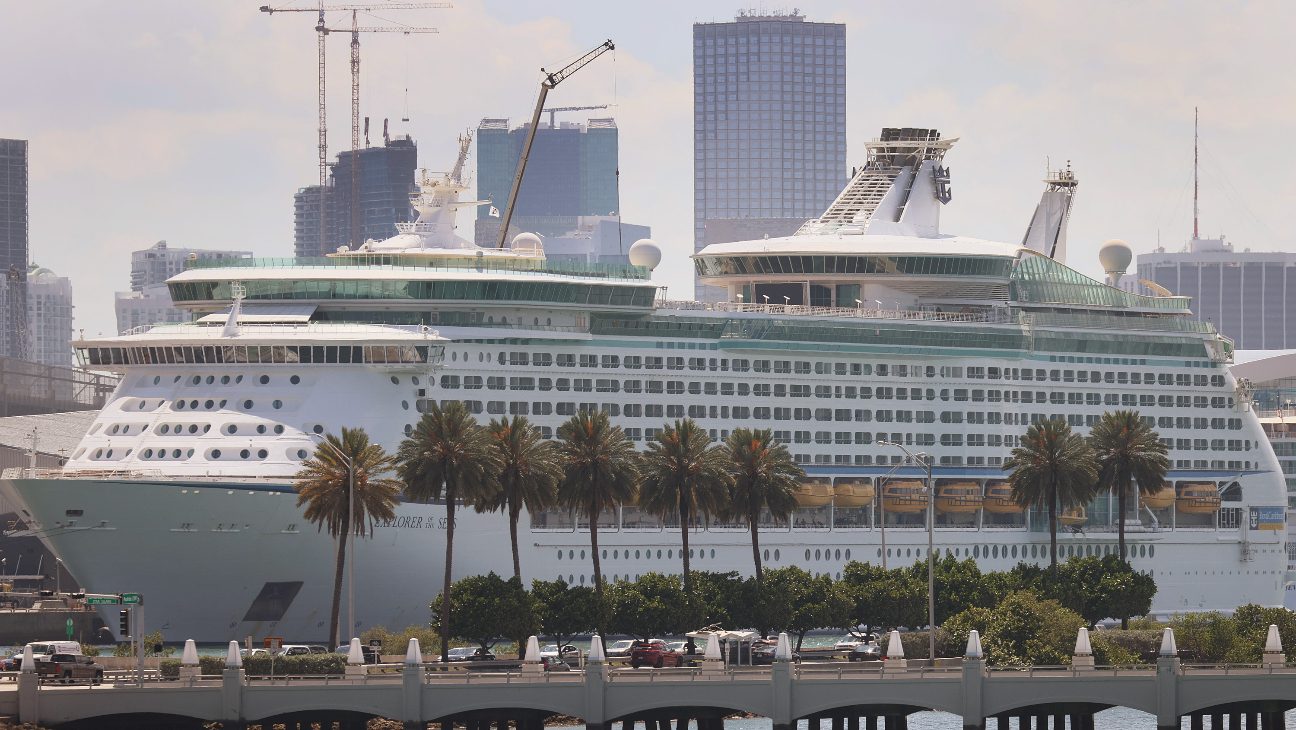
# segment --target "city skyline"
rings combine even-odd
[[[1221,233],[1251,250],[1294,250],[1296,242],[1274,214],[1293,193],[1291,150],[1264,145],[1232,145],[1235,139],[1280,138],[1296,121],[1292,82],[1281,72],[1279,31],[1296,15],[1290,6],[1271,2],[1226,9],[1205,3],[1177,6],[1175,24],[1165,24],[1165,9],[1108,3],[1077,8],[1007,2],[981,9],[945,3],[919,8],[888,2],[862,9],[817,2],[800,8],[808,18],[847,24],[847,165],[861,164],[864,142],[885,125],[931,126],[963,139],[949,156],[955,198],[944,212],[944,230],[1017,242],[1039,193],[1047,156],[1056,168],[1071,159],[1081,183],[1071,227],[1070,264],[1097,275],[1096,250],[1107,238],[1124,238],[1137,253],[1180,246],[1190,235],[1192,107],[1201,106],[1203,235]],[[12,7],[0,43],[24,65],[7,92],[16,102],[0,107],[0,136],[30,140],[31,257],[70,277],[76,288],[77,326],[91,333],[114,330],[109,300],[129,266],[128,252],[163,237],[196,247],[250,249],[263,256],[287,256],[292,250],[291,192],[312,180],[315,161],[314,46],[311,24],[291,15],[266,17],[250,2],[185,6],[146,2],[127,11],[101,4],[80,9],[73,24],[57,8]],[[615,59],[600,60],[549,96],[552,105],[613,103],[621,138],[621,194],[624,219],[652,226],[667,255],[656,276],[676,296],[691,288],[692,24],[733,19],[737,6],[707,2],[681,9],[573,3],[558,11],[494,1],[457,3],[454,9],[402,14],[402,22],[438,26],[438,36],[363,38],[362,115],[400,118],[407,86],[410,124],[394,124],[393,134],[413,134],[432,168],[453,157],[454,137],[484,116],[522,118],[534,102],[540,67],[567,61],[608,36],[619,45]],[[330,42],[330,157],[348,147],[346,43]],[[881,32],[891,27],[922,27],[929,35],[921,45],[905,34]],[[438,74],[433,56],[459,58],[458,73]],[[1197,52],[1207,46],[1233,48],[1227,56]],[[944,21],[935,28],[921,20],[935,13]],[[77,94],[50,94],[53,88],[77,88]]]

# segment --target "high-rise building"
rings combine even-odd
[[[527,231],[556,236],[579,227],[578,218],[589,216],[615,217],[619,210],[618,173],[618,130],[614,119],[590,119],[584,124],[563,122],[554,127],[546,125],[537,130],[510,227],[514,233]],[[477,130],[477,198],[493,201],[478,210],[474,239],[479,246],[494,245],[497,241],[500,219],[491,215],[491,209],[504,211],[528,129],[527,124],[510,130],[508,119],[483,119]]]
[[[1224,335],[1234,340],[1236,349],[1271,350],[1296,348],[1296,253],[1235,251],[1233,245],[1222,238],[1192,239],[1185,250],[1174,252],[1161,250],[1137,256],[1137,278],[1142,286],[1149,282],[1174,294],[1191,297],[1193,314],[1200,320],[1211,322]]]
[[[131,252],[130,292],[116,292],[114,301],[118,333],[125,332],[136,327],[166,322],[184,322],[190,319],[189,313],[173,306],[166,280],[183,271],[192,261],[214,261],[252,257],[252,251],[181,248],[170,248],[163,239],[147,249]]]
[[[708,244],[792,234],[807,220],[818,216],[831,204],[846,182],[845,24],[810,22],[794,11],[790,13],[740,13],[733,22],[697,23],[693,25],[695,252]],[[698,298],[714,299],[724,295],[698,286]]]
[[[67,367],[73,367],[74,355],[71,343],[73,339],[73,294],[71,282],[67,277],[58,276],[51,270],[32,264],[27,271],[27,303],[28,309],[29,359],[43,364]]]
[[[330,167],[330,184],[321,197],[319,186],[302,187],[294,196],[294,253],[300,257],[321,256],[335,251],[340,246],[352,244],[351,220],[353,169],[359,159],[356,177],[358,196],[355,202],[360,216],[358,234],[360,244],[369,239],[384,240],[397,234],[396,223],[413,220],[410,195],[415,189],[417,161],[417,145],[409,136],[385,139],[383,145],[339,152],[336,160]],[[321,249],[319,233],[319,208],[322,196],[325,206],[326,243]]]
[[[28,145],[26,140],[0,139],[0,322],[5,330],[0,335],[0,355],[21,358],[29,357],[29,344],[26,281],[28,262]]]

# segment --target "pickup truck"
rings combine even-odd
[[[77,654],[57,653],[35,660],[35,670],[40,680],[55,679],[65,682],[78,679],[89,679],[93,685],[102,682],[104,671],[103,667],[95,662],[93,658]]]

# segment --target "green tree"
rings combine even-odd
[[[1078,557],[1067,560],[1061,567],[1053,590],[1044,594],[1055,599],[1080,614],[1091,627],[1103,619],[1144,615],[1149,611],[1157,588],[1151,575],[1136,571],[1125,561],[1114,555],[1099,557]]]
[[[304,517],[337,540],[330,628],[330,646],[337,646],[342,582],[348,537],[353,534],[363,537],[371,534],[375,522],[393,520],[401,489],[400,481],[384,477],[393,469],[394,461],[380,445],[371,443],[365,430],[342,427],[340,437],[328,433],[294,477],[294,487],[297,493],[297,506],[305,505]],[[354,482],[355,495],[350,494]]]
[[[553,444],[542,439],[540,431],[523,416],[491,420],[487,430],[499,464],[499,471],[496,478],[499,488],[480,496],[475,505],[479,512],[505,511],[508,515],[514,577],[522,581],[518,537],[518,521],[523,508],[533,514],[549,508],[556,499],[557,485],[563,474]]]
[[[501,638],[512,638],[530,635],[536,631],[537,622],[526,590],[516,578],[503,579],[492,571],[486,575],[470,576],[455,582],[448,602],[442,594],[430,606],[434,625],[439,626],[442,637],[457,637],[476,643],[484,650],[488,650]]]
[[[1003,468],[1008,471],[1014,502],[1026,508],[1044,506],[1048,510],[1050,536],[1050,567],[1057,569],[1057,527],[1059,510],[1089,504],[1096,492],[1096,472],[1093,453],[1085,439],[1073,433],[1063,420],[1051,419],[1029,427]]]
[[[1238,625],[1234,619],[1219,612],[1182,614],[1170,623],[1175,635],[1177,648],[1196,662],[1223,662],[1229,660],[1230,655],[1238,641]],[[1259,652],[1252,661],[1258,661]]]
[[[724,628],[735,629],[754,627],[760,623],[757,614],[760,596],[760,590],[754,579],[746,579],[736,572],[719,573],[704,571],[693,572],[693,590],[690,602],[697,608],[698,619],[696,628],[716,624]]]
[[[951,617],[942,625],[957,645],[965,646],[970,630],[979,630],[988,663],[996,665],[1059,665],[1069,661],[1078,629],[1086,623],[1081,616],[1051,599],[1043,599],[1028,591],[1011,593],[1001,602],[990,608],[973,607]]]
[[[598,596],[593,589],[585,586],[569,586],[564,579],[551,581],[534,580],[530,593],[540,631],[557,642],[560,647],[570,642],[576,636],[592,632],[597,628],[603,613]]]
[[[1289,662],[1296,657],[1296,613],[1283,607],[1262,606],[1255,604],[1247,604],[1237,608],[1233,615],[1238,637],[1231,660],[1240,663],[1257,663],[1261,661],[1269,624],[1278,627],[1281,642]]]
[[[635,502],[638,477],[638,458],[633,446],[620,427],[613,426],[604,411],[578,413],[560,426],[558,449],[564,473],[558,489],[558,502],[588,520],[589,525],[595,589],[601,600],[604,596],[604,583],[601,567],[598,542],[598,521],[603,512],[616,509],[618,505]]]
[[[690,630],[693,618],[679,577],[647,572],[635,581],[619,581],[613,585],[608,594],[609,627],[611,632],[631,635],[643,639],[681,633]]]
[[[841,584],[842,596],[849,602],[850,610],[846,612],[847,624],[843,627],[853,631],[859,626],[882,630],[904,626],[926,625],[926,602],[927,596],[925,580],[916,580],[911,570],[900,568],[887,570],[870,564],[853,561],[844,566]]]
[[[1119,556],[1123,560],[1127,559],[1125,528],[1128,498],[1132,481],[1141,495],[1154,494],[1163,487],[1169,467],[1168,450],[1156,431],[1135,411],[1120,410],[1113,412],[1105,412],[1091,431],[1089,441],[1098,465],[1098,486],[1109,490],[1116,496]],[[1122,617],[1123,628],[1127,628],[1127,617]]]
[[[731,432],[724,445],[732,471],[731,498],[732,511],[746,522],[750,531],[756,580],[759,584],[764,576],[759,541],[759,527],[763,513],[768,512],[775,522],[786,522],[796,509],[796,490],[805,473],[795,462],[785,445],[776,442],[770,429],[755,430],[739,427]]]
[[[641,459],[638,505],[646,511],[663,519],[678,517],[682,548],[679,552],[683,567],[683,590],[691,595],[689,532],[697,516],[715,514],[725,507],[727,488],[730,482],[725,451],[712,445],[712,440],[705,430],[692,419],[685,419],[665,426],[649,444]]]
[[[993,585],[987,580],[987,576],[981,572],[975,560],[970,558],[960,561],[948,554],[934,561],[935,604],[935,620],[939,626],[949,617],[972,607],[986,607],[992,605],[996,598]],[[925,561],[918,561],[910,570],[911,579],[925,583],[927,576],[927,566]]]
[[[474,503],[499,489],[495,476],[501,472],[498,455],[485,430],[478,425],[465,405],[458,401],[451,401],[443,406],[434,402],[415,427],[411,435],[401,443],[397,456],[399,477],[406,483],[406,496],[415,501],[445,500],[447,515],[446,549],[440,615],[448,617],[452,610],[453,545],[455,528],[455,508],[460,501]],[[442,629],[442,661],[448,661],[450,619],[439,622]]]
[[[795,565],[768,571],[761,587],[762,606],[765,622],[773,629],[786,632],[796,637],[795,650],[800,651],[806,632],[817,628],[837,627],[847,623],[855,605],[853,594],[839,588],[828,575],[815,576]]]

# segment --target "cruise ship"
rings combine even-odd
[[[21,527],[40,537],[88,591],[143,593],[151,625],[171,640],[220,641],[272,635],[307,641],[328,636],[334,545],[296,507],[293,478],[321,435],[357,425],[392,452],[432,402],[463,401],[483,420],[525,414],[549,437],[579,410],[605,410],[640,448],[671,419],[694,418],[719,440],[737,426],[771,428],[807,472],[793,520],[762,526],[764,563],[837,576],[849,560],[900,567],[924,558],[928,537],[924,475],[895,444],[932,459],[935,549],[992,570],[1047,561],[1048,521],[1008,500],[1003,464],[1030,422],[1060,417],[1084,434],[1106,410],[1138,409],[1170,448],[1171,470],[1163,489],[1131,505],[1127,527],[1133,566],[1155,576],[1157,614],[1233,608],[1244,602],[1281,605],[1286,564],[1284,478],[1252,406],[1250,388],[1229,373],[1233,346],[1209,324],[1193,320],[1188,298],[1136,296],[1066,266],[1066,229],[1077,181],[1069,171],[1053,172],[1021,244],[941,233],[939,212],[953,197],[945,156],[955,141],[928,129],[888,129],[867,145],[868,159],[829,208],[792,236],[710,245],[693,256],[699,281],[727,291],[725,302],[667,301],[650,277],[663,252],[652,240],[634,243],[629,265],[548,260],[540,238],[524,232],[503,249],[480,248],[454,234],[455,212],[480,202],[459,200],[466,141],[451,173],[423,176],[413,202],[419,217],[392,237],[320,258],[199,262],[167,282],[175,303],[193,311],[194,321],[79,341],[77,351],[86,367],[121,373],[122,382],[66,464],[57,472],[8,473],[0,486],[19,511]],[[444,504],[402,503],[393,519],[355,546],[355,634],[369,627],[425,624],[441,583],[446,520]],[[602,568],[612,580],[680,570],[678,530],[628,504],[599,518]],[[592,583],[588,527],[561,510],[523,516],[523,577]],[[457,511],[456,573],[512,572],[505,516]],[[697,526],[689,541],[695,570],[753,572],[749,534],[742,525],[715,522]],[[1111,498],[1063,515],[1061,557],[1113,554],[1117,538]]]

